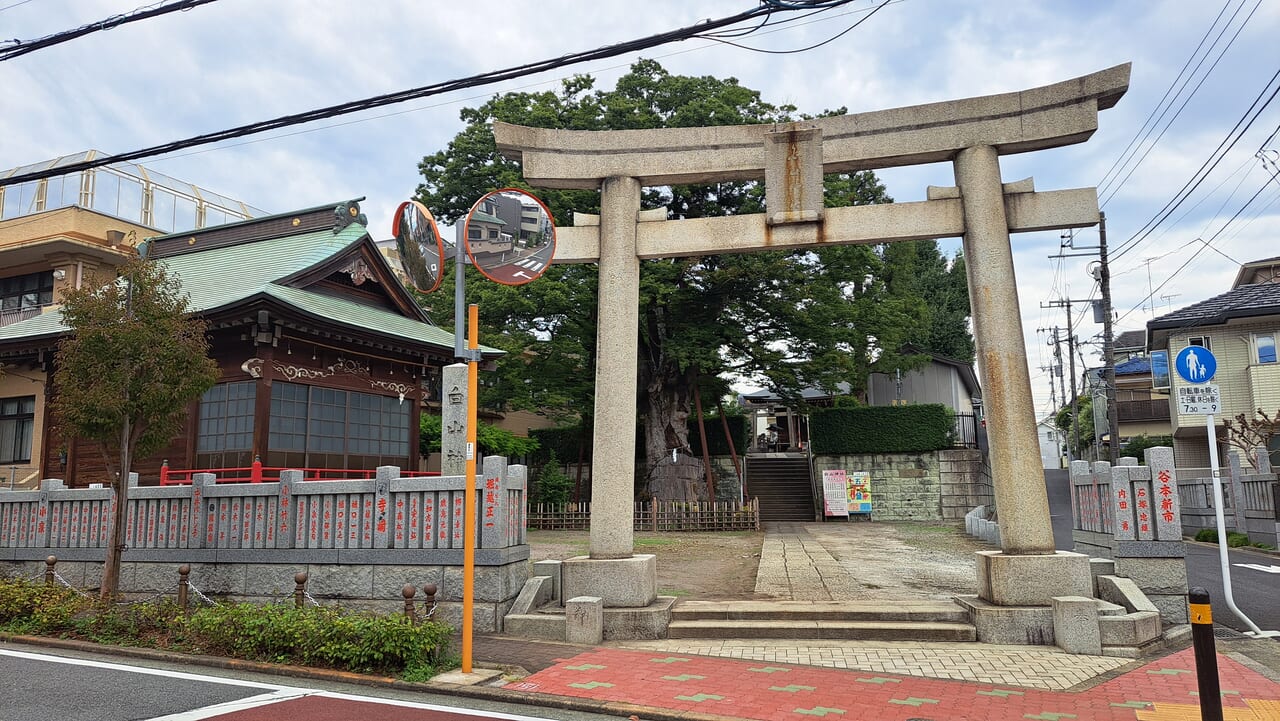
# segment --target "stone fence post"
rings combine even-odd
[[[1115,532],[1114,560],[1116,573],[1133,581],[1160,611],[1163,618],[1174,623],[1187,623],[1187,583],[1177,482],[1172,447],[1156,447],[1145,450],[1146,466],[1138,466],[1135,458],[1123,458],[1111,471]]]

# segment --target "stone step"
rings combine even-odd
[[[769,620],[804,621],[846,621],[869,622],[878,621],[895,622],[899,621],[965,623],[970,619],[968,611],[953,602],[906,599],[891,601],[728,601],[680,601],[673,609],[672,621],[720,620],[764,621]]]
[[[955,642],[976,640],[976,632],[972,625],[964,623],[895,621],[764,620],[753,621],[737,620],[673,620],[668,627],[668,639],[757,639],[762,638],[785,639],[910,641],[946,641]]]

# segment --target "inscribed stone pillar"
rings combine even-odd
[[[633,550],[633,514],[637,380],[637,358],[640,261],[636,253],[637,215],[639,211],[641,186],[637,179],[628,177],[606,178],[602,184],[599,245],[599,284],[596,389],[593,444],[592,497],[589,550],[591,559],[631,558]]]
[[[442,371],[442,407],[441,472],[442,476],[460,476],[465,473],[466,461],[465,455],[467,412],[466,393],[468,385],[468,365],[463,363],[456,363],[445,366]]]
[[[956,181],[960,190],[965,220],[963,245],[979,365],[981,370],[985,414],[995,437],[990,445],[995,501],[1000,514],[1000,541],[1005,554],[1052,554],[1055,549],[1043,472],[1040,463],[1036,426],[997,151],[988,145],[963,149],[954,160]]]

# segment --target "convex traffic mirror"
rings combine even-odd
[[[480,199],[472,208],[466,219],[464,235],[467,253],[475,267],[490,280],[507,285],[522,285],[540,277],[551,263],[555,249],[555,228],[551,213],[538,198],[521,189],[507,188],[492,192]]]
[[[399,261],[405,276],[415,289],[422,293],[430,293],[437,289],[442,279],[442,260],[444,256],[444,245],[434,218],[424,205],[417,201],[410,200],[402,203],[396,211],[393,220],[393,229]]]

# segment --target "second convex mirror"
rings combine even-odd
[[[442,262],[445,253],[442,239],[432,214],[417,200],[404,201],[397,209],[393,219],[393,231],[400,263],[405,276],[416,290],[422,293],[430,293],[437,289],[443,277]]]
[[[466,251],[475,267],[488,279],[506,285],[522,285],[540,277],[551,263],[555,249],[555,227],[551,213],[538,198],[521,189],[507,188],[492,192],[480,199],[472,208],[467,217],[464,232]]]

